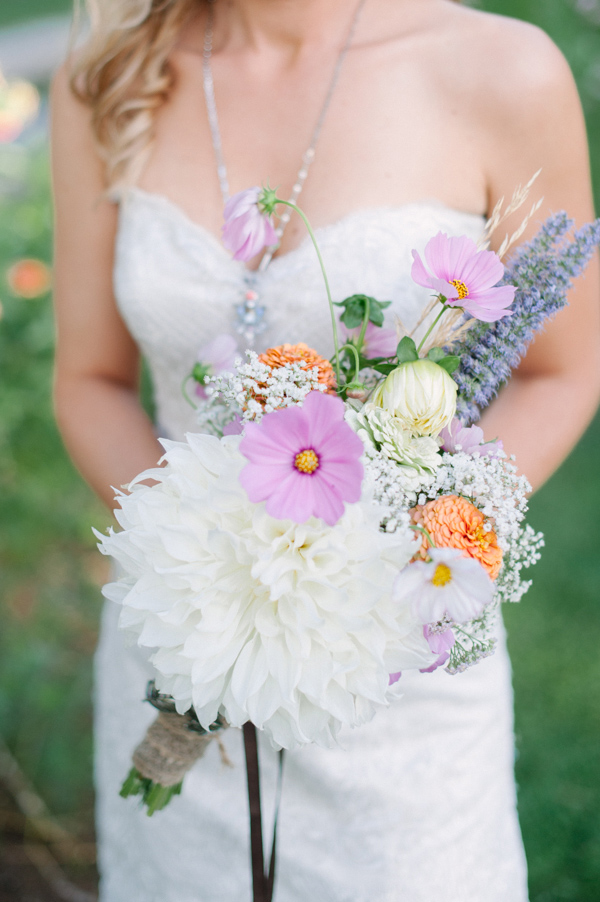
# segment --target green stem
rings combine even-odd
[[[329,284],[323,260],[314,234],[311,226],[307,218],[301,209],[292,202],[283,200],[277,199],[277,204],[282,204],[289,207],[298,213],[306,227],[315,249],[321,269],[325,284],[331,315],[335,355],[335,366],[338,389],[341,385],[341,376],[339,356],[339,345],[336,318]]]
[[[417,349],[417,354],[419,353],[425,342],[427,338],[430,334],[438,322],[445,312],[447,308],[445,302],[445,298],[441,301],[442,296],[440,294],[439,298],[442,305],[442,309],[430,326],[420,343]]]
[[[361,352],[363,345],[366,332],[368,325],[370,314],[370,300],[365,295],[365,312],[362,323],[361,330],[358,337],[357,344],[358,351]]]
[[[426,538],[428,542],[431,547],[436,547],[434,542],[428,530],[424,527],[420,526],[416,524],[411,524],[410,528],[414,530],[423,534]]]
[[[181,385],[181,390],[183,397],[187,402],[194,410],[198,410],[197,405],[193,402],[188,394],[187,389],[187,383],[190,378],[188,374],[184,379]]]
[[[351,351],[354,356],[354,361],[355,369],[354,376],[352,381],[357,381],[360,368],[360,360],[359,353],[356,347],[351,343],[345,343],[340,349],[340,353],[346,350]]]

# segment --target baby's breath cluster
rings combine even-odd
[[[458,453],[441,453],[438,468],[420,472],[391,459],[383,447],[379,450],[366,441],[364,462],[366,477],[371,484],[374,501],[386,508],[386,515],[381,524],[383,531],[392,532],[399,526],[405,527],[409,510],[418,504],[423,505],[444,495],[456,495],[466,498],[488,518],[487,525],[494,530],[503,553],[502,565],[495,583],[494,600],[479,617],[464,624],[452,624],[455,639],[446,668],[451,673],[460,672],[493,653],[496,645],[495,630],[498,606],[502,602],[518,602],[529,587],[530,581],[522,579],[522,570],[529,567],[539,559],[544,537],[523,522],[527,508],[527,494],[531,488],[526,478],[518,474],[515,466],[503,452],[495,450],[494,455]]]
[[[287,363],[275,369],[260,361],[256,352],[247,349],[245,362],[240,358],[236,359],[234,372],[212,376],[207,379],[207,389],[211,397],[218,396],[220,401],[214,401],[213,406],[218,403],[227,408],[229,420],[233,411],[237,411],[243,423],[260,420],[263,415],[277,409],[294,406],[302,403],[308,393],[314,390],[325,391],[327,387],[319,382],[319,371],[317,367],[305,368],[300,362]]]
[[[503,564],[496,582],[496,598],[497,602],[518,601],[531,585],[528,581],[522,581],[520,576],[521,570],[534,564],[540,557],[539,551],[543,544],[543,536],[523,523],[527,508],[527,494],[532,490],[528,480],[517,472],[515,465],[500,451],[495,457],[459,452],[455,454],[443,453],[441,466],[437,470],[430,486],[424,489],[418,503],[424,503],[441,495],[454,494],[467,498],[488,518],[498,538],[498,543],[503,551]]]

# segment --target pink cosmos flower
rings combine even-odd
[[[200,348],[198,354],[198,363],[206,375],[215,375],[219,373],[233,371],[235,358],[238,354],[236,338],[228,334],[219,334],[213,340]],[[205,387],[197,381],[195,388],[195,392],[197,396],[204,399],[208,397]]]
[[[458,418],[453,418],[449,426],[443,428],[439,436],[442,440],[442,450],[451,453],[455,453],[459,450],[469,454],[476,452],[489,457],[498,456],[498,452],[503,450],[503,444],[501,440],[483,442],[484,437],[483,430],[475,425],[465,428]]]
[[[421,673],[429,673],[434,671],[439,667],[444,665],[450,657],[450,651],[456,640],[454,632],[449,628],[441,632],[432,632],[430,625],[426,624],[423,628],[423,634],[427,641],[432,652],[438,654],[438,658],[430,667],[421,669]]]
[[[344,420],[344,404],[340,399],[317,391],[311,391],[302,405],[277,410],[264,416],[259,423],[248,423],[245,428],[245,435],[240,444],[240,451],[250,461],[240,473],[240,481],[252,502],[266,501],[266,512],[278,519],[289,519],[301,524],[312,516],[320,517],[332,527],[344,514],[344,502],[356,502],[360,499],[363,470],[360,458],[364,450],[362,442]]]
[[[504,273],[504,268],[498,256],[490,251],[478,250],[476,244],[468,237],[449,237],[440,231],[425,247],[425,258],[431,273],[426,269],[417,251],[413,250],[412,278],[418,284],[444,296],[449,306],[458,306],[477,319],[487,322],[493,322],[507,315],[511,315],[512,311],[507,309],[514,299],[515,290],[514,286],[497,286]]]
[[[399,339],[395,330],[376,326],[373,322],[369,322],[365,334],[364,343],[361,352],[366,358],[389,357],[395,355]],[[342,323],[340,322],[346,340],[353,338],[358,338],[362,327],[349,329]]]
[[[232,196],[226,204],[224,209],[225,223],[222,228],[223,245],[234,254],[234,260],[247,261],[251,259],[264,248],[277,244],[278,239],[270,216],[261,211],[258,204],[258,199],[263,190],[259,186],[241,191]]]

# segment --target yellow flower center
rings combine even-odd
[[[452,576],[451,569],[446,565],[440,562],[436,567],[432,581],[434,586],[439,587],[444,586],[452,580]]]
[[[461,300],[469,296],[469,292],[467,286],[463,281],[457,280],[450,280],[450,284],[451,284],[457,289],[458,293],[458,300]]]
[[[305,449],[296,455],[294,465],[299,471],[308,474],[312,474],[319,466],[319,458],[313,449]]]

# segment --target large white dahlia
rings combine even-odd
[[[381,512],[369,498],[348,506],[343,516],[333,528],[314,517],[302,525],[268,516],[263,503],[252,504],[237,479],[245,461],[238,450],[240,436],[216,437],[191,433],[184,443],[164,442],[166,466],[138,476],[129,495],[120,495],[116,516],[123,530],[100,537],[100,550],[118,561],[127,575],[105,587],[104,595],[123,606],[119,625],[136,633],[138,645],[151,648],[158,690],[173,695],[181,714],[193,705],[202,726],[209,727],[219,712],[235,727],[249,720],[266,732],[277,746],[292,748],[311,742],[330,746],[342,725],[356,726],[371,719],[379,707],[389,704],[388,674],[432,665],[434,657],[408,605],[391,601],[393,579],[415,551],[415,538],[408,528],[389,535],[378,530]],[[159,481],[150,487],[139,482],[150,474]]]

